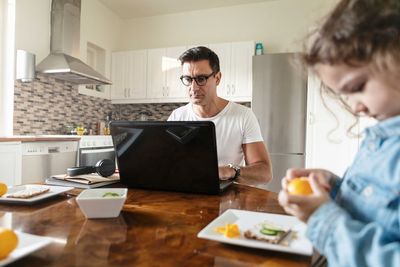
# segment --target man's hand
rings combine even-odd
[[[254,142],[256,143],[243,144],[242,147],[245,159],[245,166],[240,166],[240,176],[236,178],[238,178],[238,182],[241,183],[252,185],[264,184],[268,182],[272,179],[272,172],[271,165],[268,153],[263,142]],[[234,169],[226,165],[227,166],[219,166],[219,178],[222,180],[226,180],[230,179],[234,177],[236,173]]]
[[[235,170],[234,169],[229,167],[230,166],[220,166],[219,169],[219,176],[220,180],[227,180],[233,178],[235,174]]]

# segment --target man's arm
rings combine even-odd
[[[264,184],[270,182],[272,179],[272,172],[270,159],[266,148],[263,142],[255,142],[253,143],[243,144],[242,147],[245,159],[246,166],[241,166],[240,175],[237,181],[240,183],[243,183],[253,185]],[[220,179],[228,179],[234,177],[236,171],[228,166],[220,166],[219,169]]]

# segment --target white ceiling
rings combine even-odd
[[[175,13],[204,9],[238,5],[260,2],[271,1],[274,0],[98,0],[101,2],[107,7],[115,12],[119,16],[124,19],[152,16]]]

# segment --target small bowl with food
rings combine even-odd
[[[81,210],[86,218],[113,218],[118,217],[127,197],[127,188],[97,188],[95,189],[87,189],[83,191],[77,196],[76,200]]]

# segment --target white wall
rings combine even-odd
[[[2,75],[3,63],[2,58],[3,50],[4,44],[3,46],[4,38],[4,23],[3,21],[5,16],[4,15],[4,8],[3,6],[5,2],[4,0],[0,0],[0,80],[2,80]],[[2,88],[0,83],[0,93]],[[0,95],[0,101],[1,99],[1,93]]]
[[[263,42],[266,52],[275,52],[298,51],[301,47],[301,42],[308,30],[320,16],[326,13],[336,0],[279,0],[259,3],[195,11],[127,20],[124,26],[122,40],[116,49],[122,50],[189,45],[249,40],[259,41]]]
[[[4,25],[4,21],[3,21],[5,17],[4,14],[4,8],[5,0],[0,0],[0,81],[2,81],[3,73],[3,64],[4,66],[3,57],[3,53],[5,37],[4,32],[5,32]],[[0,102],[1,104],[2,94],[2,90],[3,86],[1,82],[0,83]]]
[[[13,113],[14,91],[14,54],[13,52],[15,43],[14,32],[15,10],[15,0],[0,0],[1,4],[1,12],[0,21],[1,19],[0,32],[1,39],[0,46],[0,86],[0,136],[11,136],[13,133]]]
[[[22,49],[36,54],[36,62],[38,63],[48,55],[50,51],[50,40],[51,0],[17,0],[16,11],[16,49]],[[84,62],[86,58],[86,45],[88,41],[93,43],[103,48],[109,53],[113,51],[120,35],[119,30],[121,27],[122,20],[97,0],[83,0],[81,3],[81,46],[80,57]]]
[[[5,0],[0,0],[0,105],[2,106],[4,105],[3,100],[4,85],[3,81],[2,83],[4,74],[3,74],[5,62],[3,60],[3,50],[5,46],[4,44],[5,40],[5,34],[4,36],[5,31],[4,26],[4,21],[3,21],[5,17],[4,14],[4,8]],[[3,108],[0,108],[0,128],[2,128],[5,126],[4,123],[4,113]],[[1,132],[0,136],[3,135]]]
[[[106,50],[105,75],[106,77],[110,77],[111,67],[111,52],[114,51],[120,42],[121,30],[123,21],[114,13],[97,0],[82,0],[81,5],[81,45],[80,58],[84,61],[86,60],[87,46],[87,42],[92,43]]]
[[[50,51],[50,18],[51,0],[16,0],[15,41],[16,50],[20,49],[28,51],[36,55],[36,63],[38,63],[48,55]]]

